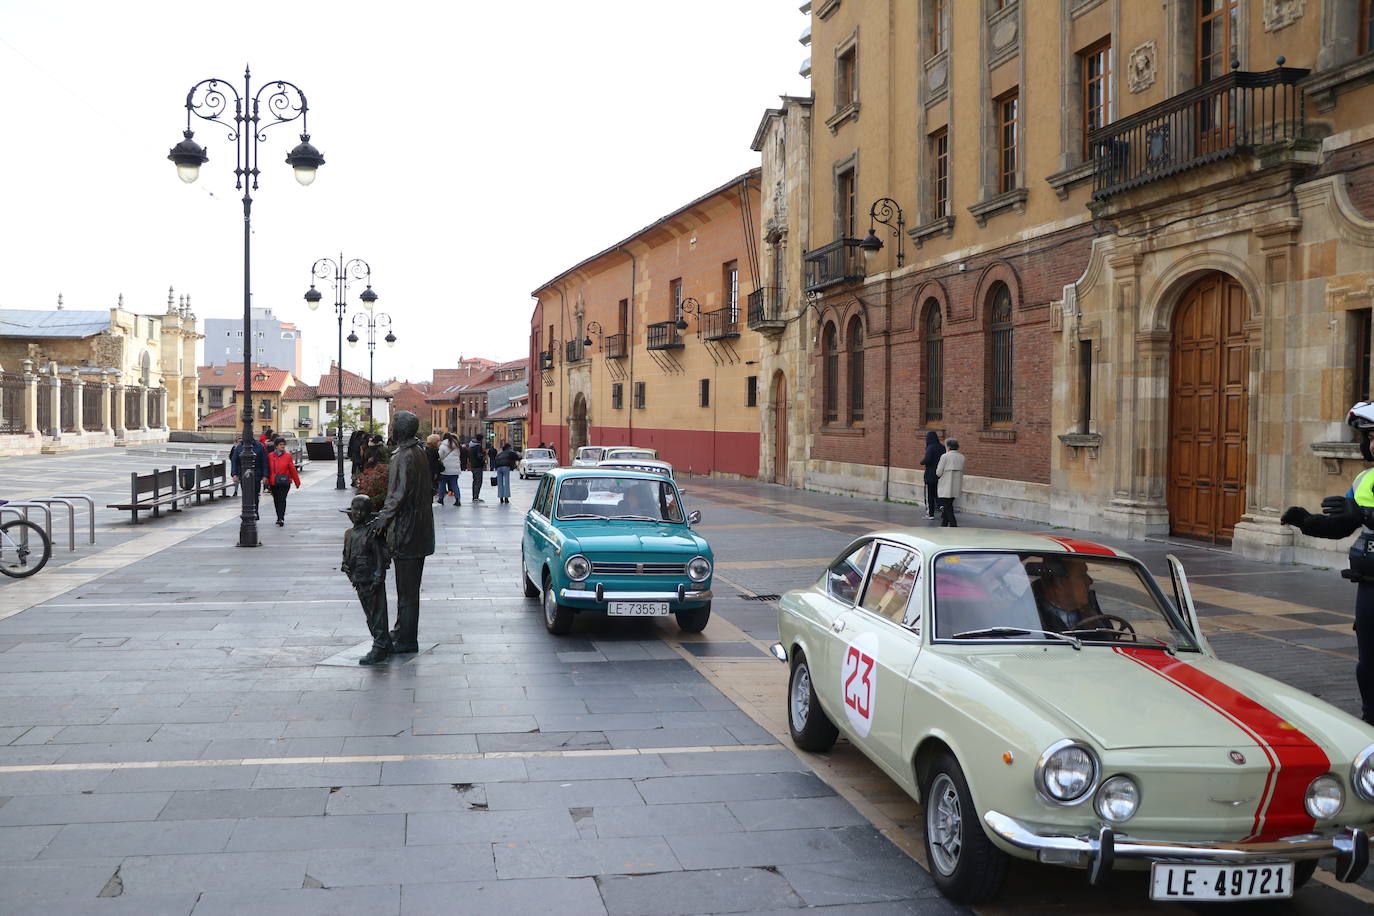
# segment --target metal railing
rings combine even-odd
[[[0,434],[19,434],[25,432],[25,397],[27,386],[24,376],[18,373],[0,372]]]
[[[628,355],[627,336],[624,332],[608,335],[605,339],[605,353],[607,359],[619,359],[624,358]]]
[[[540,351],[538,355],[540,368],[542,370],[551,370],[554,366],[554,352],[551,350]]]
[[[865,276],[864,266],[858,239],[843,238],[803,254],[805,277],[805,291],[815,292],[840,283],[861,281]]]
[[[126,389],[124,393],[125,405],[125,429],[138,429],[143,427],[143,418],[141,388],[131,387]]]
[[[1311,71],[1306,69],[1281,67],[1263,72],[1231,72],[1092,132],[1087,138],[1096,162],[1094,197],[1100,199],[1131,188],[1264,145],[1296,140],[1303,136],[1305,117],[1304,93],[1297,83]]]
[[[59,419],[61,432],[68,433],[78,432],[76,409],[76,379],[63,377],[59,381]]]
[[[648,324],[646,330],[647,350],[663,350],[679,348],[683,347],[683,339],[675,321],[667,321]]]
[[[36,415],[37,425],[40,435],[45,436],[51,435],[53,428],[52,401],[52,389],[49,383],[49,376],[39,376],[37,387],[37,410]]]
[[[165,389],[153,389],[148,392],[148,420],[147,425],[151,428],[160,428],[165,425]]]
[[[576,362],[585,358],[585,347],[582,339],[574,339],[566,342],[564,346],[565,362]]]
[[[83,389],[82,412],[82,428],[88,432],[100,432],[104,430],[103,415],[103,404],[108,395],[107,390],[103,384],[97,384],[87,383]]]
[[[702,313],[700,317],[699,332],[706,340],[719,340],[731,338],[736,338],[740,336],[738,316],[738,308],[731,308],[727,307]]]
[[[747,318],[750,329],[755,329],[771,323],[785,321],[784,312],[784,290],[779,287],[762,287],[749,294],[747,304]]]

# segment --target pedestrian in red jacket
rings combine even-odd
[[[274,440],[274,449],[268,453],[268,471],[263,485],[271,491],[277,516],[276,525],[284,526],[287,498],[292,482],[298,489],[301,483],[292,455],[286,452],[284,438],[279,437]]]

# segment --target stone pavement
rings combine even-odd
[[[518,582],[520,525],[534,484],[515,481],[515,503],[437,507],[439,552],[426,566],[420,637],[435,649],[376,671],[328,662],[366,639],[361,612],[338,566],[343,520],[331,468],[313,466],[290,501],[286,528],[263,527],[263,548],[239,550],[234,506],[204,507],[135,528],[116,519],[81,571],[45,570],[31,580],[1,584],[0,668],[0,909],[7,913],[391,913],[545,911],[560,913],[818,912],[869,914],[951,912],[919,865],[919,809],[847,744],[826,755],[796,754],[787,742],[782,706],[785,669],[762,653],[776,635],[774,604],[756,598],[808,583],[850,537],[877,524],[921,522],[918,510],[740,482],[688,480],[688,501],[703,510],[719,563],[714,619],[703,634],[687,637],[668,622],[580,618],[571,637],[551,638]],[[1218,647],[1349,706],[1347,644],[1309,644],[1348,634],[1350,590],[1331,572],[1260,567],[1219,552],[1177,548],[1205,593]],[[1078,872],[1017,868],[998,912],[1152,911],[1138,876],[1123,876],[1104,890],[1087,889]],[[1282,912],[1355,913],[1372,902],[1316,884]],[[72,466],[92,482],[149,462],[115,452]],[[43,456],[43,473],[64,480],[70,456]],[[1126,547],[1158,567],[1165,545],[1132,544]],[[0,496],[15,478],[13,462],[0,462]]]

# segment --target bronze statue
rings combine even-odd
[[[419,597],[425,557],[435,553],[435,535],[431,504],[433,491],[428,460],[422,443],[418,440],[419,420],[413,412],[401,411],[394,415],[392,427],[397,443],[389,468],[387,498],[372,524],[372,531],[385,533],[385,544],[394,562],[397,594],[397,607],[395,627],[392,632],[393,652],[403,654],[418,652],[418,635]]]
[[[386,661],[392,653],[393,640],[388,628],[388,614],[385,578],[389,559],[380,538],[369,526],[374,516],[371,497],[361,494],[353,497],[349,510],[339,510],[347,513],[354,526],[345,532],[341,571],[348,576],[358,595],[373,642],[371,650],[358,662],[362,665],[375,665]]]

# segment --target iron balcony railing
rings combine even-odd
[[[701,317],[700,330],[701,336],[708,340],[719,340],[740,337],[738,307],[732,308],[727,307],[703,313]]]
[[[607,359],[621,359],[626,357],[628,352],[627,347],[627,335],[622,332],[606,336],[604,345]]]
[[[647,328],[647,350],[664,350],[680,348],[684,346],[680,330],[679,330],[674,320],[649,324]]]
[[[540,370],[551,370],[554,365],[554,354],[552,350],[545,350],[538,353]]]
[[[858,282],[864,279],[865,273],[858,239],[844,238],[803,254],[806,292],[816,292],[837,284]]]
[[[748,295],[747,316],[749,327],[755,330],[768,325],[785,321],[783,313],[784,307],[784,290],[779,287],[761,287]]]
[[[1280,67],[1264,72],[1234,71],[1090,133],[1088,140],[1096,162],[1094,198],[1101,199],[1151,181],[1263,146],[1297,140],[1303,137],[1305,115],[1304,94],[1298,82],[1311,71],[1304,69]]]
[[[576,362],[584,359],[584,345],[581,338],[567,341],[564,348],[566,362]]]

